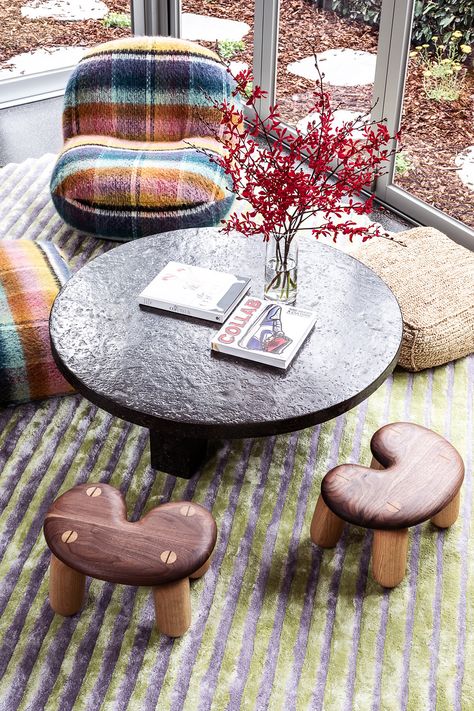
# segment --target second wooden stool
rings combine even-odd
[[[384,587],[395,587],[405,576],[408,542],[408,528],[430,519],[436,527],[447,528],[454,523],[459,513],[460,489],[464,475],[464,464],[456,449],[441,436],[428,429],[412,423],[399,422],[384,426],[374,434],[371,441],[372,461],[370,468],[352,464],[341,465],[328,472],[322,481],[321,492],[311,523],[311,540],[322,547],[334,547],[339,539],[345,522],[374,530],[372,549],[372,569],[374,578]]]
[[[163,633],[172,637],[182,636],[191,623],[191,612],[189,579],[198,578],[206,572],[216,540],[216,524],[211,514],[200,505],[184,501],[163,504],[153,509],[140,520],[134,523],[128,522],[125,501],[120,491],[109,485],[89,483],[77,486],[63,494],[52,504],[45,518],[44,535],[52,553],[50,569],[49,600],[54,611],[65,616],[75,614],[83,605],[86,575],[109,582],[152,587],[157,627]]]

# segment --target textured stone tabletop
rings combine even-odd
[[[51,335],[54,355],[64,375],[85,397],[117,416],[171,436],[199,438],[260,436],[296,430],[330,419],[360,403],[380,385],[395,366],[402,336],[402,321],[399,307],[391,291],[373,272],[353,258],[308,236],[300,245],[297,306],[314,309],[318,315],[315,327],[287,371],[211,352],[209,341],[220,325],[163,312],[141,310],[136,298],[148,283],[171,260],[252,276],[251,294],[263,295],[264,245],[257,239],[222,235],[212,228],[167,233],[126,243],[88,263],[68,281],[55,302],[51,317]]]

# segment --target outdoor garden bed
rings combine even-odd
[[[17,55],[37,49],[43,49],[61,46],[69,47],[74,46],[91,46],[107,40],[129,35],[131,31],[129,27],[106,27],[101,20],[87,20],[67,22],[46,18],[30,20],[22,16],[21,8],[27,4],[27,0],[0,0],[0,68],[8,65],[8,60]],[[130,5],[129,0],[107,0],[106,4],[111,13],[129,13]]]

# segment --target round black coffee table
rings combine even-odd
[[[308,236],[300,246],[297,305],[314,309],[318,315],[316,326],[286,371],[210,351],[210,340],[220,325],[164,312],[144,310],[138,306],[137,295],[171,259],[253,277],[251,293],[260,296],[263,292],[264,245],[257,239],[221,235],[215,228],[171,232],[123,244],[82,267],[66,284],[54,303],[50,323],[53,354],[61,372],[86,398],[116,416],[150,429],[151,461],[154,468],[188,478],[198,469],[206,454],[208,439],[264,436],[297,430],[331,419],[358,404],[379,387],[396,365],[402,334],[402,320],[397,301],[383,281],[357,260]]]

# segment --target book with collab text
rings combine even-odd
[[[275,304],[249,295],[241,302],[211,341],[212,350],[284,369],[288,367],[313,327],[317,316],[315,312],[292,306]]]
[[[216,322],[223,323],[248,290],[250,285],[250,278],[192,265],[170,261],[138,296],[139,304],[150,308],[163,310]]]

